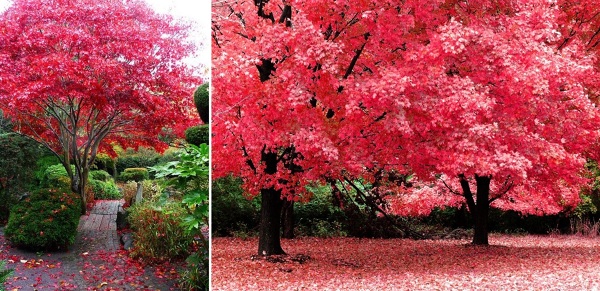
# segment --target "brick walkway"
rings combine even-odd
[[[120,243],[116,228],[116,214],[125,201],[97,200],[89,214],[81,217],[75,242],[68,250],[53,252],[32,252],[11,247],[6,243],[0,227],[0,259],[8,260],[8,267],[16,270],[6,285],[6,290],[31,290],[44,291],[67,290],[121,290],[125,291],[144,290],[178,290],[175,286],[175,280],[171,280],[160,274],[156,275],[157,268],[151,266],[141,267],[136,264],[128,264],[127,253],[120,249]]]
[[[116,224],[117,212],[122,206],[124,202],[123,200],[98,200],[94,206],[89,215],[82,216],[79,223],[77,240],[79,244],[75,244],[78,248],[90,250],[91,249],[100,249],[108,251],[117,250],[120,248],[119,238],[116,231]]]

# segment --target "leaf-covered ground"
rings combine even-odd
[[[600,290],[600,238],[593,238],[574,236],[521,236],[491,235],[489,247],[473,246],[465,240],[430,240],[418,241],[406,239],[304,238],[282,241],[282,246],[290,256],[268,260],[256,258],[257,239],[213,238],[212,243],[212,290],[456,290]]]
[[[11,247],[4,237],[2,229],[0,227],[0,259],[8,262],[7,267],[15,270],[13,274],[5,284],[6,290],[35,290],[39,291],[64,290],[177,290],[176,283],[178,276],[175,265],[165,264],[158,266],[148,266],[128,256],[128,252],[122,249],[114,250],[103,249],[104,244],[90,243],[104,238],[93,234],[83,235],[79,233],[73,246],[67,251],[47,252],[31,252]]]

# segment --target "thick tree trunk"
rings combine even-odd
[[[291,239],[295,238],[294,231],[294,201],[284,200],[281,213],[281,222],[283,229],[282,238]]]
[[[474,223],[474,230],[473,245],[488,245],[488,227],[489,205],[489,199],[490,185],[491,177],[487,176],[476,176],[477,192],[477,202],[476,206],[477,210],[473,213]]]
[[[281,247],[280,238],[280,218],[282,206],[281,193],[273,188],[261,190],[261,220],[259,230],[259,241],[258,254],[264,256],[276,255],[285,253]]]
[[[481,176],[475,175],[475,178],[477,189],[476,197],[477,201],[473,200],[473,196],[468,181],[462,173],[459,177],[462,190],[467,203],[468,208],[474,221],[474,234],[472,243],[475,245],[488,245],[488,221],[490,200],[489,199],[490,186],[491,176]]]

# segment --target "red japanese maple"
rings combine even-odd
[[[141,1],[92,0],[60,1],[16,0],[0,17],[0,77],[2,83],[0,90],[0,107],[15,123],[15,131],[39,141],[53,151],[65,166],[72,180],[72,188],[79,193],[84,193],[89,168],[100,150],[112,152],[112,143],[135,147],[145,145],[161,149],[167,146],[158,140],[159,134],[166,128],[183,128],[178,125],[194,122],[190,95],[200,81],[192,69],[180,60],[194,52],[194,46],[186,41],[188,27],[165,15],[158,15]],[[75,165],[75,172],[71,171],[70,164]]]
[[[474,243],[488,244],[485,222],[489,205],[529,213],[555,213],[578,202],[586,150],[598,137],[598,111],[588,97],[598,78],[593,56],[586,51],[581,40],[574,39],[561,46],[565,37],[561,32],[567,24],[564,11],[553,1],[430,1],[411,0],[400,3],[393,1],[283,1],[261,1],[224,4],[218,7],[213,27],[214,93],[213,98],[214,160],[215,177],[231,173],[242,176],[249,194],[277,190],[286,199],[301,199],[306,182],[345,177],[362,177],[370,181],[374,169],[416,174],[419,187],[388,198],[392,211],[401,214],[427,213],[433,206],[466,203],[478,222]]]

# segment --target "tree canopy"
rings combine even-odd
[[[598,78],[595,54],[588,44],[595,39],[594,29],[577,11],[585,11],[585,7],[548,0],[524,1],[432,1],[411,0],[400,3],[393,1],[361,1],[350,3],[342,1],[280,1],[227,2],[215,7],[216,15],[213,25],[213,106],[214,161],[215,177],[233,173],[244,178],[246,190],[254,195],[265,189],[279,189],[282,197],[295,200],[303,199],[304,186],[309,181],[359,177],[373,182],[377,173],[415,174],[414,189],[390,188],[390,211],[400,214],[424,214],[435,206],[465,203],[475,212],[475,203],[528,213],[554,213],[579,202],[579,188],[587,180],[580,174],[598,136],[598,113],[594,101]],[[580,33],[573,33],[575,18],[586,25]]]
[[[111,145],[115,143],[124,147],[145,145],[163,149],[167,146],[158,140],[159,134],[166,128],[174,128],[182,134],[187,125],[197,122],[192,113],[194,107],[190,97],[200,80],[191,68],[181,60],[195,51],[194,45],[187,41],[188,25],[174,21],[170,16],[157,14],[142,1],[88,0],[62,1],[16,0],[0,17],[0,79],[3,85],[0,89],[0,108],[14,122],[14,131],[32,138],[45,145],[59,157],[72,178],[74,190],[82,194],[88,170],[99,150],[114,154]],[[70,163],[76,166],[75,174],[70,171]]]

